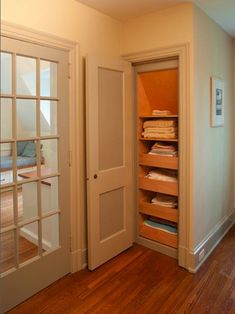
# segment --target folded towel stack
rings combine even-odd
[[[150,217],[144,221],[144,224],[150,227],[157,229],[173,234],[177,235],[178,231],[177,226],[174,225],[166,221],[162,221],[152,218],[154,217]]]
[[[142,134],[145,138],[153,138],[172,139],[177,138],[177,121],[173,119],[159,119],[155,120],[149,120],[145,121],[143,125],[144,131]]]
[[[177,156],[178,153],[177,150],[176,146],[167,144],[167,143],[156,142],[152,147],[150,152],[149,153],[149,154],[158,155],[173,157],[173,156]]]
[[[177,197],[163,194],[159,193],[155,194],[157,195],[150,201],[154,204],[165,207],[176,208],[177,206]]]
[[[167,110],[158,110],[154,109],[156,110],[152,110],[152,114],[153,116],[157,116],[170,115],[171,113],[171,111]]]
[[[151,179],[162,181],[169,182],[177,182],[177,172],[172,170],[161,170],[157,169],[149,172],[145,177]]]

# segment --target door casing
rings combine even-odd
[[[178,258],[178,264],[187,269],[194,268],[193,261],[191,254],[193,245],[192,240],[192,224],[191,220],[192,206],[191,196],[192,178],[192,165],[191,161],[192,151],[192,140],[191,136],[192,132],[192,113],[190,103],[190,71],[189,73],[190,65],[189,54],[190,46],[187,42],[185,44],[168,47],[163,47],[160,49],[145,51],[139,53],[127,54],[121,55],[125,60],[131,62],[133,66],[144,62],[149,62],[174,58],[178,58],[179,62],[179,115],[180,119],[179,126],[179,136],[180,140],[179,145],[179,149],[181,153],[179,164],[180,177],[179,184],[180,195],[179,204],[180,211],[179,212],[179,235]],[[144,245],[148,246],[149,248],[153,248],[150,242],[145,241]],[[137,188],[136,186],[135,203],[137,209]],[[136,237],[136,241],[143,244],[138,236]],[[159,247],[159,250],[167,254],[168,252]]]

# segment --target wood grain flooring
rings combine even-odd
[[[1,234],[0,239],[0,274],[14,267],[15,265],[15,238],[14,231],[8,231]],[[13,195],[13,191],[12,190],[8,191],[4,191],[0,193],[0,228],[5,228],[10,226],[14,224],[14,214]],[[22,263],[38,255],[38,247],[23,237],[21,235],[19,238],[19,262]],[[18,222],[22,221],[23,213],[23,204],[22,189],[18,189]]]
[[[185,270],[177,266],[177,262],[171,258],[136,244],[131,248],[92,272],[85,270],[66,276],[40,292],[14,309],[9,313],[87,313],[114,314],[131,313],[135,314],[164,313],[168,314],[175,313],[183,313],[202,314],[206,313],[217,314],[235,314],[235,309],[235,225],[200,269],[195,275],[189,273]]]
[[[7,232],[3,234],[2,234],[0,238],[0,246],[1,250],[0,259],[0,273],[2,273],[14,267],[15,267],[15,245],[14,236],[13,232]],[[38,248],[37,246],[26,239],[20,235],[19,240],[19,263],[22,263],[38,255]]]
[[[7,227],[13,224],[14,224],[14,214],[13,195],[13,191],[11,190],[9,191],[4,191],[0,193],[0,227],[3,228]],[[18,220],[21,221],[23,214],[23,204],[22,189],[18,189]]]

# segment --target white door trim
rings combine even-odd
[[[193,126],[192,121],[193,121],[192,116],[190,90],[190,44],[186,43],[176,46],[164,47],[158,49],[122,55],[125,60],[129,61],[133,64],[141,62],[178,57],[179,59],[179,80],[180,84],[179,89],[179,98],[180,134],[180,162],[179,166],[181,175],[179,185],[181,196],[180,201],[179,222],[180,228],[178,258],[179,265],[187,269],[189,268],[189,254],[192,243],[191,212],[192,214],[192,200],[191,196],[192,186],[192,130]]]
[[[77,188],[83,184],[82,179],[82,173],[80,156],[82,156],[81,145],[81,136],[82,132],[81,128],[83,124],[82,121],[82,114],[81,110],[82,106],[79,106],[79,92],[78,88],[79,84],[79,64],[80,60],[79,53],[79,42],[69,40],[22,26],[4,21],[1,21],[1,36],[19,40],[47,47],[69,52],[69,66],[70,70],[68,74],[69,78],[69,119],[70,123],[69,128],[69,137],[70,141],[69,145],[68,160],[70,164],[70,181],[71,185],[70,198],[71,207],[70,212],[71,236],[71,272],[75,272],[82,269],[82,236],[81,219],[82,189]]]

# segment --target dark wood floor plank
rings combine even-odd
[[[138,245],[134,246],[94,271],[83,270],[75,274],[69,275],[59,280],[14,309],[10,313],[34,314],[38,313],[95,314],[152,314],[161,313],[168,314],[179,313],[203,314],[207,313],[216,314],[235,314],[235,225],[200,269],[195,275],[189,273],[185,270],[177,266],[176,260]]]

